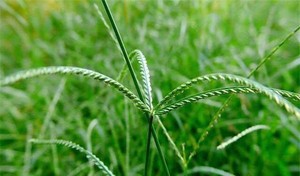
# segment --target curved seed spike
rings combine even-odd
[[[229,145],[235,142],[244,136],[257,130],[267,129],[266,130],[270,129],[271,128],[265,125],[256,125],[251,127],[250,127],[246,129],[239,133],[235,136],[226,141],[223,142],[219,145],[217,147],[218,150],[223,149]]]
[[[300,110],[288,101],[286,100],[280,95],[269,88],[255,81],[243,77],[230,74],[221,73],[218,73],[214,74],[210,74],[198,77],[191,80],[181,85],[169,93],[155,108],[155,110],[159,109],[162,105],[164,105],[172,99],[170,98],[172,98],[190,88],[194,85],[200,82],[216,80],[225,80],[243,85],[249,87],[254,88],[261,92],[261,93],[265,95],[272,100],[274,100],[276,104],[277,104],[284,107],[287,111],[288,112],[295,115],[299,120],[300,118]]]
[[[74,149],[80,152],[85,154],[87,158],[101,170],[105,175],[110,176],[114,176],[114,175],[102,161],[91,152],[85,149],[79,145],[74,143],[70,141],[53,139],[49,140],[33,139],[31,139],[30,142],[38,144],[53,144],[62,145],[72,149]]]
[[[187,104],[211,97],[224,95],[229,94],[248,93],[261,93],[258,89],[247,87],[227,87],[223,88],[220,88],[207,91],[203,92],[187,97],[184,98],[166,106],[158,110],[155,114],[160,115],[164,114],[181,107]],[[290,98],[296,101],[300,101],[300,94],[283,90],[275,89],[271,88],[273,91],[279,94],[284,97]]]
[[[297,93],[284,90],[283,90],[272,88],[273,91],[281,95],[281,96],[289,98],[294,100],[295,101],[300,101],[300,94]]]
[[[128,89],[124,86],[118,82],[109,77],[95,71],[90,70],[82,68],[66,66],[55,66],[53,67],[45,67],[34,69],[23,71],[20,72],[10,76],[6,77],[2,80],[0,80],[0,87],[3,86],[15,83],[16,82],[26,79],[43,75],[60,74],[65,74],[78,75],[94,79],[107,84],[115,88],[120,92],[131,100],[136,106],[138,108],[145,112],[149,112],[149,108],[135,95]]]
[[[140,73],[142,77],[143,85],[142,83],[144,93],[145,95],[145,99],[146,103],[149,107],[151,109],[153,108],[152,103],[152,95],[151,91],[152,91],[150,80],[150,73],[148,68],[146,59],[142,52],[139,50],[134,50],[133,53],[133,57],[137,57],[136,58],[138,61],[140,68]]]

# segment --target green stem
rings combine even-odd
[[[170,176],[170,173],[165,159],[162,151],[160,145],[159,141],[157,137],[156,132],[152,124],[152,129],[151,129],[152,131],[152,135],[154,139],[159,155],[163,163],[165,170],[165,171],[167,175],[168,176]]]
[[[144,176],[147,176],[148,174],[149,157],[150,153],[151,136],[152,128],[153,116],[151,115],[149,119],[148,133],[147,142],[146,157],[145,168],[144,172]]]
[[[144,103],[144,100],[138,83],[137,78],[132,66],[127,52],[125,46],[123,42],[120,34],[113,18],[112,14],[106,1],[107,0],[102,0],[103,5],[108,16],[115,34],[118,42],[120,46],[123,56],[128,67],[133,81],[139,97]],[[169,170],[165,159],[161,149],[160,144],[157,137],[155,130],[152,123],[150,123],[149,114],[145,116],[149,121],[149,126],[151,126],[151,133],[149,130],[148,133],[152,134],[153,137],[156,145],[156,147],[159,153],[159,155],[162,161],[166,172],[168,176],[170,176]],[[150,147],[150,143],[149,141],[149,145]],[[146,167],[145,170],[147,170]]]
[[[102,0],[103,5],[111,23],[112,27],[114,31],[118,42],[122,52],[124,58],[129,70],[135,86],[138,94],[141,100],[143,100],[143,98],[140,87],[139,86],[136,75],[131,64],[128,54],[122,39],[115,22],[109,7],[106,1],[107,0]]]

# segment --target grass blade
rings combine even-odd
[[[58,102],[61,97],[61,95],[64,89],[66,83],[66,79],[64,77],[60,82],[56,91],[53,98],[52,99],[50,105],[49,105],[47,113],[44,119],[43,124],[39,133],[39,138],[43,138],[47,128],[48,127],[55,109]]]
[[[202,173],[210,175],[214,174],[212,175],[227,176],[235,176],[232,174],[227,172],[213,167],[205,166],[197,166],[189,170],[187,170],[185,174],[181,174],[180,176],[192,175],[196,175],[198,173]]]
[[[121,70],[116,80],[120,82],[121,81],[123,80],[127,73],[127,71],[128,67],[126,63],[123,64],[125,65],[123,65]],[[134,62],[135,57],[132,57],[134,53],[132,51],[129,55],[129,59],[130,63]]]
[[[181,160],[183,167],[185,166],[185,160],[183,156],[181,155],[179,150],[170,136],[167,131],[165,127],[161,121],[158,115],[156,115],[156,120],[157,118],[158,123],[162,129],[163,131],[163,132],[167,138],[173,149],[180,160]]]
[[[106,21],[102,13],[99,8],[95,3],[94,6],[96,10],[99,15],[101,20],[106,28],[110,36],[114,42],[116,46],[121,53],[122,55],[122,51],[119,44],[118,45],[118,41],[114,35],[113,32]]]

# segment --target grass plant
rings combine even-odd
[[[222,142],[219,146],[209,150],[224,149],[224,156],[231,157],[225,151],[232,142],[241,142],[240,138],[249,136],[248,134],[261,129],[270,129],[271,132],[274,125],[255,125],[255,121],[245,130],[234,130],[237,134],[225,142],[218,126],[220,120],[219,117],[228,110],[232,112],[232,117],[240,111],[229,108],[229,103],[234,99],[233,95],[266,98],[271,107],[257,108],[264,113],[271,115],[273,106],[281,107],[274,112],[286,127],[296,137],[290,137],[291,143],[297,144],[299,130],[296,130],[300,120],[300,110],[298,106],[300,99],[300,94],[295,91],[299,88],[290,91],[280,88],[273,88],[260,79],[251,79],[274,55],[281,48],[297,33],[300,27],[298,26],[268,53],[259,61],[257,65],[247,71],[250,73],[246,76],[240,76],[240,74],[215,72],[202,74],[192,79],[184,79],[184,83],[178,86],[163,97],[165,87],[153,86],[156,81],[150,77],[151,69],[148,68],[148,60],[139,48],[128,53],[110,8],[105,0],[102,1],[103,6],[109,20],[111,27],[107,23],[99,7],[94,4],[96,11],[113,41],[118,51],[124,59],[125,65],[115,73],[120,75],[115,79],[93,69],[71,66],[46,66],[33,69],[29,69],[7,76],[3,76],[0,80],[0,91],[4,94],[12,94],[20,99],[26,99],[27,95],[11,86],[19,82],[36,77],[43,77],[43,80],[52,80],[48,75],[59,75],[62,79],[53,98],[50,103],[46,117],[41,126],[41,132],[37,138],[27,139],[26,152],[26,160],[33,160],[38,163],[40,155],[48,149],[43,149],[41,153],[31,153],[32,147],[29,143],[40,144],[61,145],[74,149],[80,153],[85,154],[89,161],[86,165],[82,165],[75,170],[71,174],[75,175],[86,168],[90,168],[88,175],[96,175],[102,173],[106,175],[138,175],[142,173],[146,176],[151,175],[172,175],[177,174],[187,175],[199,173],[205,173],[225,175],[245,174],[241,171],[235,172],[235,160],[230,161],[230,167],[225,166],[220,168],[205,166],[205,157],[199,161],[196,154],[201,154],[205,148],[201,148],[203,140],[214,142],[207,145],[213,145],[218,142]],[[58,105],[65,87],[69,87],[65,79],[72,79],[63,75],[71,75],[76,78],[82,77],[97,82],[92,88],[96,90],[90,91],[86,88],[80,93],[88,95],[83,97],[96,97],[97,101],[91,101],[87,107],[82,104],[79,96],[78,106],[82,106],[82,115],[89,117],[93,114],[97,114],[95,120],[88,120],[89,124],[86,132],[83,131],[86,121],[69,111],[58,116],[62,117],[66,115],[66,119],[80,126],[79,135],[86,136],[87,150],[74,142],[77,138],[60,140],[52,130],[50,139],[45,139],[47,131],[58,122],[51,118],[55,110],[55,106],[67,107],[69,105]],[[202,117],[207,125],[200,130],[200,137],[191,132],[198,126],[193,124],[202,120],[190,122],[186,119],[186,124],[180,126],[182,120],[178,117],[175,129],[180,129],[177,134],[166,128],[171,115],[177,117],[177,109],[183,109],[201,101],[217,104],[207,99],[230,95],[223,103],[215,105],[219,110],[215,113],[203,112]],[[52,149],[52,156],[56,175],[62,172],[59,168],[58,160],[61,156],[56,153],[61,149],[56,147]],[[198,105],[199,110],[191,108],[191,111],[184,114],[189,120],[197,117],[190,114],[193,112],[198,113],[206,110]],[[1,7],[18,17],[19,21],[25,21],[5,3],[0,3]],[[186,143],[182,143],[182,151],[178,148],[176,140],[184,132]],[[134,157],[144,154],[142,163],[133,166]],[[96,119],[103,114],[107,117],[107,124],[103,126]],[[298,172],[293,165],[287,170],[284,165],[281,173],[289,173]],[[207,136],[214,126],[218,132],[214,132],[218,140]],[[125,102],[125,110],[122,103],[113,103],[118,101],[129,102],[138,110],[131,109]],[[130,141],[134,140],[141,141],[141,148],[138,143],[135,150]],[[23,173],[29,174],[31,163],[24,166]],[[8,107],[7,111],[15,116],[21,113]],[[142,113],[146,120],[137,124],[136,120]],[[185,34],[184,19],[179,30]],[[100,151],[101,161],[92,150]],[[140,131],[131,139],[131,134],[135,129]],[[105,91],[111,89],[120,93],[110,94]],[[100,171],[94,171],[90,164],[96,165]],[[110,134],[108,139],[99,139],[105,134]],[[296,154],[298,149],[291,147],[291,152]],[[152,151],[157,151],[160,162],[156,163],[156,152]],[[99,93],[99,83],[108,86],[109,88],[102,86]],[[65,128],[72,129],[72,124],[66,124]],[[169,78],[177,78],[175,71]],[[97,141],[93,136],[93,130],[97,133]],[[135,72],[134,66],[138,66],[139,74]],[[105,144],[93,146],[93,141],[99,143]],[[124,18],[129,18],[129,12],[126,11]],[[128,69],[131,79],[125,76]],[[150,144],[153,138],[156,149]],[[130,90],[131,80],[135,90]],[[119,115],[118,109],[122,111],[126,115]],[[157,5],[164,7],[164,1]],[[262,141],[261,137],[257,134],[258,141]],[[159,138],[160,134],[164,134],[165,138]],[[98,111],[108,112],[100,115]],[[245,65],[242,59],[239,65]],[[120,95],[126,98],[126,100],[120,99]],[[99,99],[104,102],[99,106]],[[82,57],[76,53],[73,53],[77,57]],[[159,171],[155,171],[154,167],[159,168]],[[171,47],[170,53],[175,52]],[[128,2],[124,1],[124,8]],[[163,114],[169,118],[162,118]],[[8,119],[5,123],[11,124]],[[0,170],[9,170],[8,167]],[[290,66],[291,70],[296,66]],[[120,119],[114,118],[126,116]],[[228,126],[234,126],[233,122]],[[18,131],[11,127],[12,131]],[[41,171],[34,173],[38,175]],[[19,30],[19,35],[23,35]],[[165,81],[161,85],[165,86]],[[254,100],[255,105],[258,100]],[[93,108],[89,107],[93,104]]]

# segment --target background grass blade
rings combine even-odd
[[[115,37],[112,30],[111,29],[105,19],[102,13],[99,8],[95,3],[94,6],[96,10],[99,15],[101,20],[106,28],[110,36],[114,42],[116,47],[117,47],[121,54],[122,54],[122,48],[121,50],[119,43],[118,45],[118,41]]]
[[[189,175],[193,175],[197,173],[201,173],[217,175],[222,176],[234,176],[234,175],[230,173],[213,167],[205,166],[197,166],[193,168],[188,170],[187,171],[186,173],[179,175],[182,176]]]
[[[80,152],[85,154],[88,159],[94,164],[106,175],[110,176],[114,176],[114,175],[102,161],[92,153],[89,151],[85,149],[79,145],[74,143],[70,141],[62,140],[45,140],[35,139],[31,139],[30,142],[38,144],[54,144],[66,146],[66,147],[74,149]]]
[[[54,67],[44,67],[36,69],[29,70],[23,71],[13,75],[5,77],[4,79],[0,81],[0,86],[3,86],[15,83],[16,82],[26,79],[43,75],[56,74],[69,74],[78,75],[94,79],[102,82],[111,86],[115,88],[125,96],[131,100],[136,106],[138,108],[145,112],[149,111],[148,107],[137,97],[128,89],[118,82],[109,77],[106,76],[100,73],[90,70],[82,68],[65,66],[58,66]]]
[[[219,145],[217,147],[218,150],[226,148],[227,146],[235,142],[246,135],[253,132],[257,130],[266,129],[271,129],[268,126],[264,125],[256,125],[251,127],[250,127],[241,132],[235,136],[224,142],[223,142]]]
[[[180,160],[183,166],[184,169],[186,162],[184,158],[181,154],[179,150],[172,139],[168,133],[167,129],[165,127],[161,121],[159,116],[157,115],[155,116],[157,121],[158,121],[159,126],[162,128],[163,132],[167,138],[169,142],[171,145],[171,146]]]
[[[43,124],[40,131],[39,136],[40,139],[44,138],[45,133],[47,128],[48,128],[51,121],[51,117],[52,117],[55,110],[55,108],[59,100],[64,89],[66,83],[66,79],[64,78],[62,78],[54,95],[52,99],[49,107],[48,108],[47,113],[44,119]]]
[[[120,72],[116,80],[118,81],[122,81],[126,75],[127,73],[128,67],[126,63],[124,63]],[[132,57],[134,53],[134,51],[129,54],[129,59],[130,63],[134,62],[135,57]]]
[[[271,59],[271,57],[275,54],[278,49],[282,47],[283,44],[284,46],[284,42],[285,43],[293,36],[299,31],[300,27],[300,25],[298,26],[286,37],[274,48],[273,49],[265,58],[261,60],[261,62],[254,68],[256,69],[253,69],[247,77],[249,78],[256,72],[257,72],[258,69]]]

